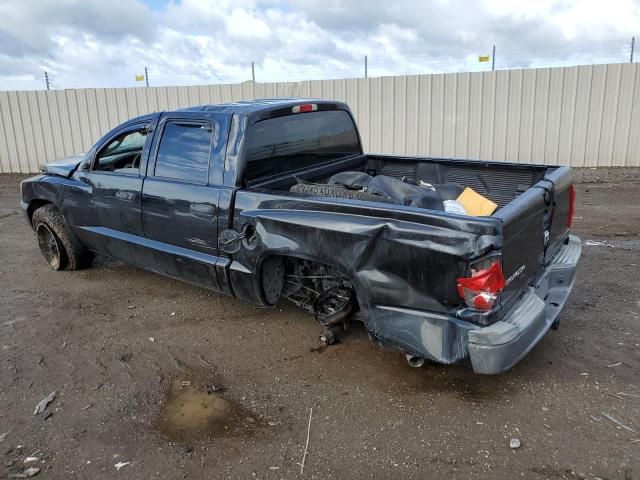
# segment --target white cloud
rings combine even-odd
[[[229,16],[225,20],[227,34],[231,39],[256,40],[258,41],[268,39],[271,34],[271,30],[268,24],[263,20],[257,17],[253,13],[238,8],[234,8]]]
[[[488,10],[508,19],[517,19],[534,20],[538,22],[546,22],[556,27],[566,39],[574,39],[581,36],[593,38],[606,37],[613,33],[622,35],[637,32],[640,26],[640,5],[634,0],[588,0],[559,2],[552,0],[538,0],[534,2],[522,3],[509,0],[484,0]]]
[[[504,0],[430,0],[370,0],[365,3],[358,0],[172,0],[162,8],[153,10],[141,0],[4,0],[0,5],[0,89],[43,88],[43,69],[48,70],[56,88],[135,85],[134,76],[149,66],[151,85],[233,82],[250,79],[252,60],[256,63],[257,81],[347,77],[362,75],[364,54],[369,58],[369,74],[376,75],[483,69],[488,65],[475,62],[478,53],[487,54],[495,43],[497,68],[593,62],[626,61],[630,37],[640,30],[640,6],[637,0],[550,0],[524,1]]]

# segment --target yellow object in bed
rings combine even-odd
[[[498,205],[475,191],[467,186],[457,199],[463,206],[467,215],[474,216],[489,216],[497,209]]]

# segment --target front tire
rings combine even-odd
[[[41,252],[46,261],[53,270],[76,270],[89,265],[92,259],[92,254],[76,241],[67,227],[62,215],[54,205],[50,204],[37,209],[33,215],[32,222]]]

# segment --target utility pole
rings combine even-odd
[[[495,45],[493,45],[492,52],[492,57],[491,55],[492,63],[492,71],[496,70],[495,69],[495,57],[496,49]]]
[[[144,70],[145,74],[145,77],[146,87],[149,87],[148,69],[146,66],[145,66]]]
[[[48,74],[48,73],[45,69],[44,74],[45,80],[46,90],[50,90],[50,80]]]
[[[630,63],[633,63],[634,59],[634,55],[635,39],[635,35],[631,40],[630,59]]]
[[[368,78],[368,58],[366,54],[364,57],[364,78]]]
[[[251,64],[252,80],[255,84],[255,72],[254,63],[252,60]]]

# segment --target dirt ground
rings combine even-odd
[[[579,186],[575,230],[586,243],[574,291],[565,309],[559,331],[553,331],[516,367],[502,376],[477,376],[466,366],[409,368],[401,355],[375,347],[361,327],[353,328],[340,344],[321,349],[315,320],[290,305],[266,310],[101,257],[92,268],[78,272],[53,272],[44,264],[32,233],[19,212],[18,176],[0,176],[0,478],[9,478],[31,466],[42,469],[36,478],[58,479],[245,478],[285,479],[411,478],[547,478],[640,479],[640,173],[607,174],[586,172]],[[43,413],[34,416],[35,405],[54,390],[58,395]],[[308,451],[300,474],[311,411]],[[516,437],[522,446],[514,451],[508,444]],[[39,460],[24,465],[29,455]]]

